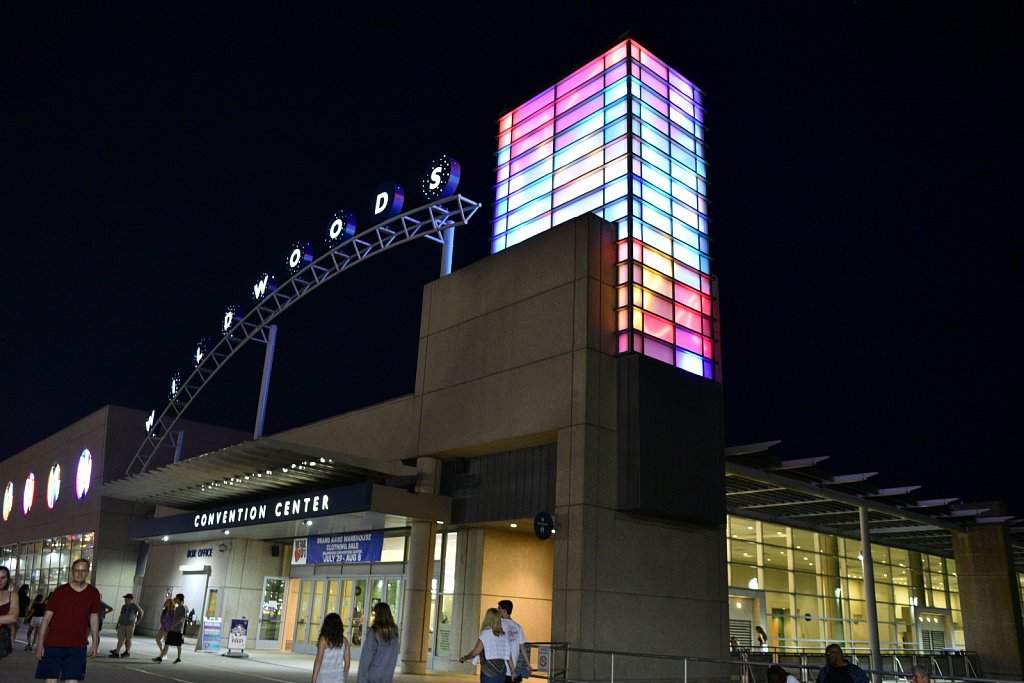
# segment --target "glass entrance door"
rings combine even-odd
[[[323,603],[325,584],[324,579],[303,579],[300,584],[296,620],[292,648],[293,652],[315,654],[316,650],[316,644],[323,615]]]
[[[345,625],[345,634],[351,645],[352,658],[358,659],[366,629],[370,626],[371,610],[379,601],[387,602],[391,607],[397,623],[401,622],[401,606],[402,578],[398,576],[364,577],[317,579],[301,579],[298,590],[292,651],[298,653],[315,654],[322,620],[327,613],[336,612],[340,615]],[[284,582],[280,590],[284,591]]]
[[[342,580],[341,610],[339,613],[346,625],[346,634],[351,644],[352,659],[358,659],[366,631],[372,624],[372,608],[379,602],[386,602],[390,605],[397,624],[401,622],[401,599],[402,577],[368,577]]]
[[[280,648],[282,618],[285,606],[285,594],[287,582],[286,577],[265,577],[259,620],[256,633],[256,648]]]

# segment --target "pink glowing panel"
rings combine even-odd
[[[700,332],[704,330],[703,320],[700,314],[694,310],[681,305],[674,305],[674,320],[677,324],[692,330]]]
[[[624,60],[627,58],[628,50],[628,41],[627,41],[609,50],[604,56],[605,69]]]
[[[529,135],[517,141],[513,142],[511,149],[511,154],[513,158],[519,157],[524,152],[537,146],[553,137],[554,133],[554,125],[549,123],[539,128]]]
[[[512,112],[512,120],[513,124],[518,123],[527,119],[533,114],[543,108],[554,103],[554,88],[549,88]]]
[[[598,77],[559,100],[555,106],[555,113],[559,120],[573,113],[573,109],[593,96],[600,104],[601,98],[596,96],[601,92],[604,87],[605,83],[603,78]],[[559,124],[559,131],[571,124],[571,123]]]
[[[675,343],[677,347],[699,354],[702,352],[702,339],[699,334],[680,328],[675,328]]]
[[[550,106],[539,111],[525,121],[512,127],[512,141],[515,142],[527,134],[539,128],[543,125],[551,121],[554,117],[554,113]]]
[[[673,346],[650,338],[643,339],[643,348],[642,352],[646,355],[668,364],[672,364],[674,360],[676,351]]]
[[[661,76],[645,69],[640,71],[640,81],[644,88],[649,90],[659,95],[667,102],[669,95],[669,83]]]
[[[603,58],[598,58],[580,69],[570,76],[560,82],[557,87],[557,93],[560,98],[564,96],[588,81],[602,73],[606,67]]]

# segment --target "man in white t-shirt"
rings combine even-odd
[[[513,610],[513,603],[509,600],[500,600],[498,605],[502,626],[510,645],[510,650],[516,659],[517,671],[509,671],[506,663],[506,683],[518,683],[523,677],[520,672],[525,671],[527,676],[532,673],[532,669],[526,644],[525,634],[520,624],[510,618]],[[523,659],[521,664],[519,659],[520,655]]]

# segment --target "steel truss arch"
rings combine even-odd
[[[268,342],[269,324],[300,299],[336,276],[370,257],[419,238],[450,245],[450,231],[467,223],[481,205],[461,195],[453,195],[423,205],[367,229],[340,243],[296,272],[284,282],[257,302],[201,359],[192,373],[182,384],[148,432],[126,470],[126,476],[145,473],[155,453],[162,447],[175,447],[178,437],[174,427],[205,386],[237,351],[249,341]]]

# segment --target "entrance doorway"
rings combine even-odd
[[[265,577],[258,625],[257,626],[255,648],[279,648],[281,644],[282,628],[282,619],[285,607],[285,590],[287,581],[286,577]]]
[[[321,625],[326,614],[337,611],[345,625],[345,635],[351,644],[352,658],[358,659],[366,629],[373,624],[369,621],[372,607],[382,601],[390,604],[397,623],[401,621],[401,601],[403,580],[401,576],[367,576],[361,577],[299,579],[297,589],[297,604],[292,645],[292,652],[315,654]]]

